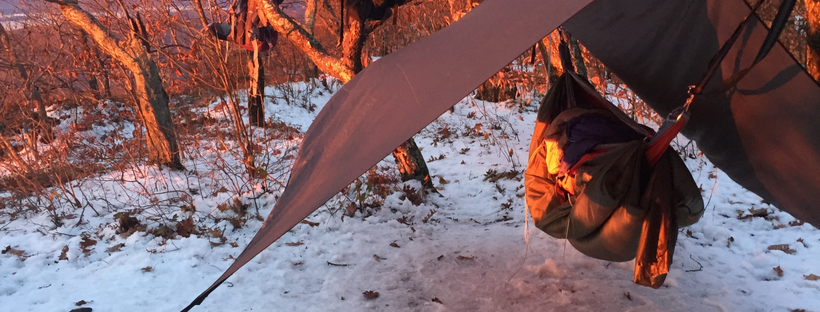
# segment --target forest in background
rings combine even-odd
[[[283,188],[303,129],[296,129],[277,116],[267,116],[251,99],[255,97],[314,111],[308,93],[318,90],[331,93],[374,60],[433,33],[460,19],[482,1],[474,0],[386,1],[348,0],[343,10],[343,2],[330,0],[285,1],[249,0],[279,35],[275,47],[269,51],[250,51],[216,38],[208,29],[210,23],[230,23],[232,0],[201,1],[47,0],[21,2],[2,0],[4,10],[15,15],[2,17],[0,72],[0,143],[0,213],[14,219],[48,213],[55,228],[70,222],[81,224],[86,211],[122,212],[118,220],[125,231],[133,227],[134,215],[190,201],[196,190],[176,190],[172,197],[167,189],[156,184],[138,186],[145,199],[128,205],[100,203],[69,182],[113,172],[132,172],[137,177],[157,167],[200,174],[200,167],[224,180],[219,191],[231,193],[235,201],[223,209],[235,211],[237,226],[250,216],[241,200]],[[476,89],[475,98],[532,110],[562,70],[556,47],[562,39],[570,43],[577,70],[636,120],[657,122],[661,119],[570,34],[557,29]],[[399,174],[372,170],[341,192],[356,195],[339,203],[339,209],[350,214],[374,208],[378,201],[367,201],[368,197],[384,198],[392,191],[414,192],[378,187],[391,181],[417,179],[428,187],[436,187],[412,138],[394,152]],[[814,0],[799,1],[780,40],[818,78],[820,34],[820,8]],[[158,217],[147,230],[164,237],[191,234],[185,220]],[[759,14],[766,22],[772,20],[780,1],[766,1]],[[295,89],[289,82],[305,82],[309,91]],[[696,147],[690,144],[682,152],[699,157]],[[475,129],[494,140],[494,129]],[[214,111],[226,118],[214,118]],[[87,135],[98,130],[103,134]]]

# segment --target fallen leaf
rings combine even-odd
[[[474,256],[466,256],[460,255],[456,258],[460,260],[475,260],[476,257]]]
[[[77,302],[75,302],[76,307],[77,306],[80,306],[92,303],[94,301],[89,301],[81,300]]]
[[[124,243],[120,243],[120,244],[115,245],[106,249],[106,252],[111,253],[116,252],[122,250],[120,249],[126,245]],[[63,249],[67,251],[67,246]]]
[[[176,230],[178,234],[184,237],[190,237],[191,234],[195,234],[195,227],[194,222],[192,216],[190,216],[186,219],[182,220],[176,224]]]
[[[728,239],[727,246],[728,247],[730,247],[732,242],[734,242],[734,238],[730,236]]]
[[[812,281],[816,281],[820,280],[820,276],[813,274],[809,274],[811,275],[804,275],[804,278],[807,280]]]
[[[355,203],[350,203],[347,207],[348,216],[353,217],[355,216],[355,213],[357,209],[357,207]]]
[[[25,261],[26,259],[27,258],[22,255],[26,252],[24,250],[20,250],[11,248],[11,246],[7,246],[5,249],[0,252],[0,253],[5,254],[9,253],[13,255],[17,256],[20,261]]]
[[[379,297],[379,293],[375,291],[369,290],[364,292],[363,293],[363,294],[366,299],[367,300],[371,300],[375,299]]]
[[[284,243],[288,246],[294,247],[295,246],[299,246],[305,244],[301,241],[296,241],[298,242],[292,242]]]
[[[432,300],[432,302],[439,303],[439,304],[443,304],[443,303],[439,298],[435,297]]]
[[[753,209],[755,208],[749,208],[749,210],[748,210],[753,217],[764,217],[768,215],[768,210],[765,208]]]
[[[432,209],[427,216],[425,216],[422,220],[423,223],[428,223],[431,219],[433,215],[437,212],[436,210]]]
[[[784,272],[783,271],[780,266],[776,266],[778,267],[774,267],[773,269],[777,274],[778,276],[782,277]]]
[[[376,261],[388,260],[386,259],[388,258],[385,258],[381,257],[376,254],[373,255],[373,256]]]
[[[238,247],[238,243],[234,242],[230,242],[229,245],[234,248],[237,248]]]
[[[442,177],[440,176],[439,176],[439,184],[443,185],[446,184],[451,183]]]
[[[392,247],[396,248],[400,248],[400,246],[395,242],[397,241],[393,241],[390,245]]]
[[[624,292],[623,294],[625,298],[626,298],[631,301],[632,301],[631,294],[628,292]]]
[[[153,267],[151,266],[146,266],[148,267],[141,268],[141,271],[145,273],[152,272],[153,272]]]
[[[68,260],[67,253],[69,251],[69,247],[67,246],[68,245],[64,246],[59,257],[59,260]]]
[[[227,193],[228,191],[228,189],[224,186],[223,186],[215,192],[214,195],[216,195],[220,193]]]
[[[789,244],[775,244],[777,245],[772,245],[768,246],[768,250],[779,250],[784,252],[788,254],[795,254],[796,252],[796,250],[792,249],[789,248]]]
[[[796,221],[791,221],[787,224],[790,226],[801,226],[805,223],[804,222],[799,220],[794,220]]]
[[[83,237],[82,241],[80,242],[80,246],[83,253],[87,256],[91,253],[92,249],[89,248],[93,246],[97,243],[97,241],[86,236],[87,237]]]
[[[439,261],[443,259],[444,257],[444,255],[439,255],[441,256],[437,257],[437,261],[438,259]]]
[[[313,222],[306,220],[304,220],[299,223],[304,224],[306,224],[312,227],[315,227],[321,224],[317,222]]]

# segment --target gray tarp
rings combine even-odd
[[[659,113],[665,114],[683,103],[688,85],[696,83],[711,57],[750,10],[743,0],[598,0],[586,7],[593,0],[487,0],[459,21],[429,37],[391,54],[374,63],[343,87],[328,103],[308,130],[294,165],[288,186],[255,237],[225,273],[188,307],[197,304],[234,272],[321,205],[334,194],[532,45],[575,14],[565,26]],[[782,46],[778,46],[739,83],[737,90],[728,95],[708,93],[694,104],[691,119],[683,134],[696,140],[707,157],[742,185],[803,220],[820,226],[820,211],[813,195],[820,193],[820,88],[800,67]],[[765,25],[754,21],[724,62],[718,77],[727,77],[751,63],[766,33]]]

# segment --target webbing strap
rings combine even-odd
[[[689,90],[689,95],[683,106],[672,112],[661,126],[656,135],[652,137],[647,152],[647,159],[652,165],[659,159],[671,141],[682,129],[689,118],[688,111],[695,97],[701,94],[705,86],[714,75],[731,48],[737,40],[743,29],[745,29],[751,18],[761,6],[765,0],[760,0],[738,26],[732,35],[712,58],[698,84],[691,86]],[[725,91],[733,87],[757,64],[771,51],[786,23],[797,0],[783,0],[773,21],[771,28],[752,64],[747,68],[736,73],[722,83],[719,89]]]
[[[750,66],[734,74],[723,82],[719,89],[722,91],[727,91],[732,88],[758,63],[763,60],[777,42],[780,34],[785,26],[795,5],[796,0],[783,0],[773,21],[769,32],[753,62]]]
[[[766,0],[760,0],[752,9],[744,19],[737,27],[731,37],[726,41],[718,52],[714,55],[701,78],[697,84],[690,87],[689,93],[689,97],[684,105],[685,110],[688,110],[690,104],[695,96],[701,94],[705,86],[720,66],[723,60],[727,56],[729,51],[738,38],[742,31],[748,23],[750,19],[765,1]],[[789,2],[794,0],[785,0]]]

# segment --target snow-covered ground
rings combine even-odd
[[[551,238],[533,226],[525,227],[523,174],[536,108],[476,101],[467,97],[416,136],[441,195],[431,195],[416,206],[400,190],[386,197],[381,205],[349,218],[339,204],[346,201],[340,197],[330,201],[239,271],[192,311],[741,311],[820,311],[820,231],[761,201],[759,197],[740,187],[702,158],[686,160],[709,205],[701,222],[680,231],[673,266],[664,286],[656,290],[632,284],[634,262],[615,263],[584,257],[563,240]],[[84,213],[84,223],[76,226],[77,216],[55,229],[47,213],[11,220],[5,213],[0,220],[0,311],[69,311],[83,305],[97,311],[179,311],[224,272],[262,223],[253,216],[238,230],[231,224],[233,197],[238,196],[252,214],[267,215],[281,190],[265,192],[258,186],[244,184],[205,164],[219,152],[219,144],[202,141],[197,157],[185,161],[188,172],[169,172],[143,167],[144,171],[113,172],[69,184],[73,189],[82,189],[91,206]],[[210,231],[169,240],[142,232],[118,234],[116,212],[134,210],[139,223],[155,228],[164,221],[190,218]],[[315,112],[279,101],[267,104],[266,114],[304,131],[331,94],[313,89],[309,100],[318,107]],[[264,148],[287,155],[298,143],[299,138],[271,140]],[[378,174],[397,177],[391,156],[379,164]],[[206,111],[213,118],[221,118],[213,103]],[[753,216],[749,209],[765,209],[767,216]],[[492,173],[519,172],[500,179]],[[770,250],[771,245],[788,244],[781,250]],[[269,88],[269,94],[284,90]]]

